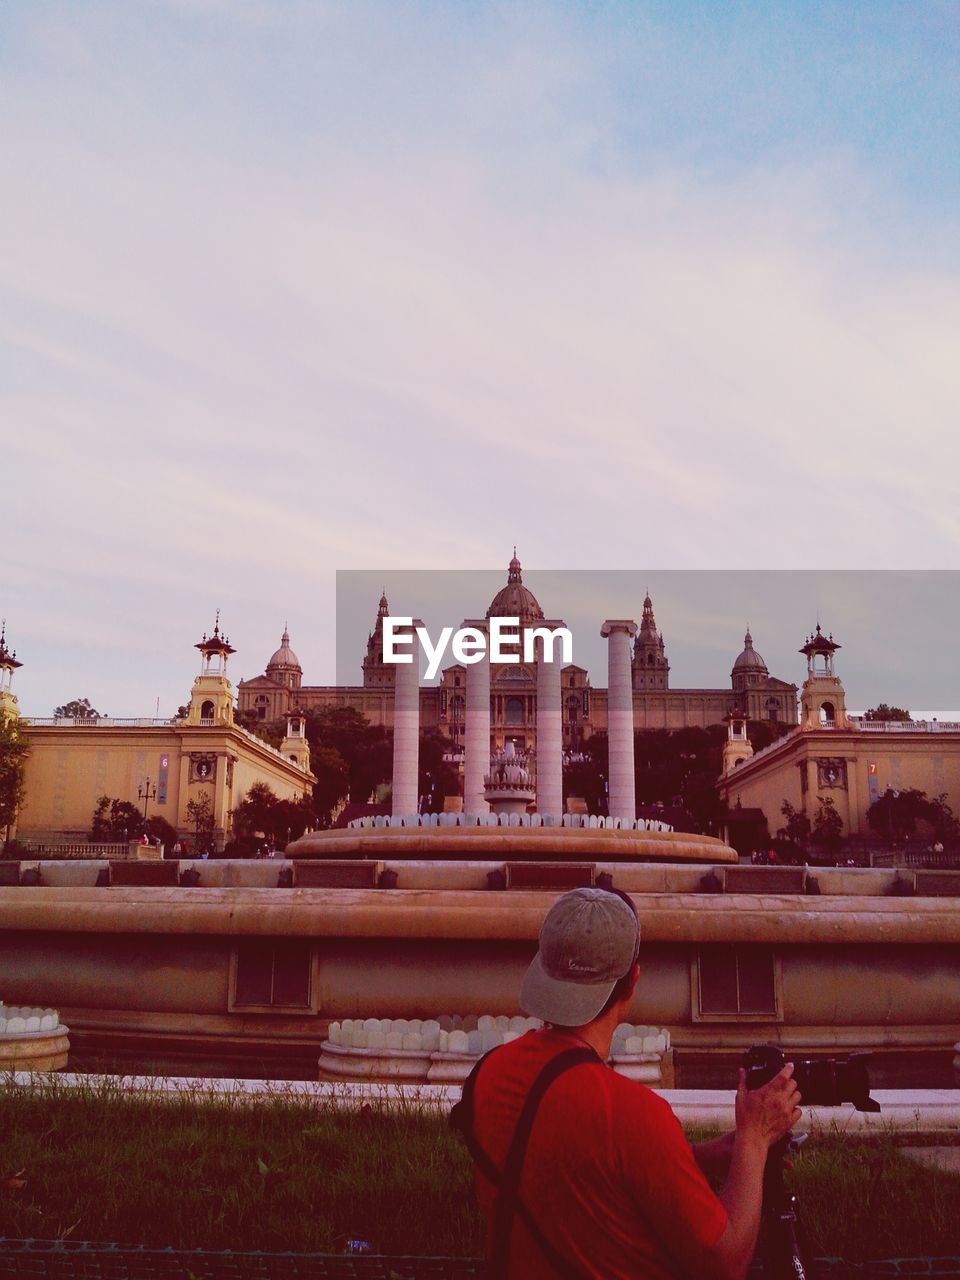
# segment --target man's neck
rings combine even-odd
[[[598,1018],[580,1027],[564,1028],[557,1028],[558,1033],[570,1035],[594,1050],[602,1062],[606,1062],[609,1058],[613,1032],[621,1019],[619,1005]]]

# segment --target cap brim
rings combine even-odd
[[[522,981],[519,1000],[520,1008],[527,1014],[555,1025],[576,1027],[586,1024],[598,1015],[615,987],[617,979],[596,984],[578,983],[558,980],[549,976],[544,969],[538,952],[531,963]]]

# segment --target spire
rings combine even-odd
[[[647,594],[644,599],[642,616],[639,634],[639,638],[643,640],[656,641],[657,637],[656,623],[650,596]]]
[[[378,605],[378,620],[379,620],[388,615],[388,602],[384,585],[382,589],[382,593]]]
[[[522,582],[521,565],[517,555],[517,548],[514,544],[513,556],[508,567],[508,584]]]
[[[751,632],[748,623],[744,638],[744,649],[753,649],[753,644]]]

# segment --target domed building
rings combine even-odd
[[[797,724],[797,686],[771,676],[748,631],[726,688],[670,688],[670,668],[663,633],[658,629],[650,594],[646,594],[631,657],[635,729],[674,729],[720,724],[734,710],[750,719],[774,721],[792,726]],[[388,597],[383,591],[361,662],[362,683],[355,686],[302,686],[302,672],[285,628],[280,648],[271,658],[264,675],[239,684],[238,709],[262,720],[279,720],[291,710],[349,705],[374,723],[392,727],[396,667],[383,661],[383,618],[389,615]],[[537,686],[535,667],[523,662],[492,665],[490,671],[491,751],[498,751],[511,741],[519,751],[535,750]],[[592,733],[607,730],[607,689],[593,686],[587,669],[570,663],[562,669],[563,747],[574,753]],[[463,745],[465,724],[466,666],[452,663],[442,670],[439,684],[420,688],[420,728],[440,731],[457,751]],[[563,622],[547,619],[535,593],[524,583],[521,563],[514,548],[503,587],[494,595],[484,617],[518,617],[523,625],[563,626]]]
[[[301,688],[302,678],[302,668],[296,655],[290,647],[290,638],[285,624],[280,647],[271,657],[266,668],[266,676],[276,683],[295,690]]]
[[[530,626],[544,621],[544,613],[532,591],[523,584],[521,565],[514,546],[514,553],[508,567],[507,583],[495,596],[486,612],[486,617],[518,617],[522,626]]]

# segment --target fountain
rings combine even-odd
[[[502,749],[493,753],[490,764],[490,770],[484,779],[484,795],[492,813],[508,815],[525,815],[536,800],[536,789],[533,771],[528,754],[517,750],[514,742],[510,739]]]

